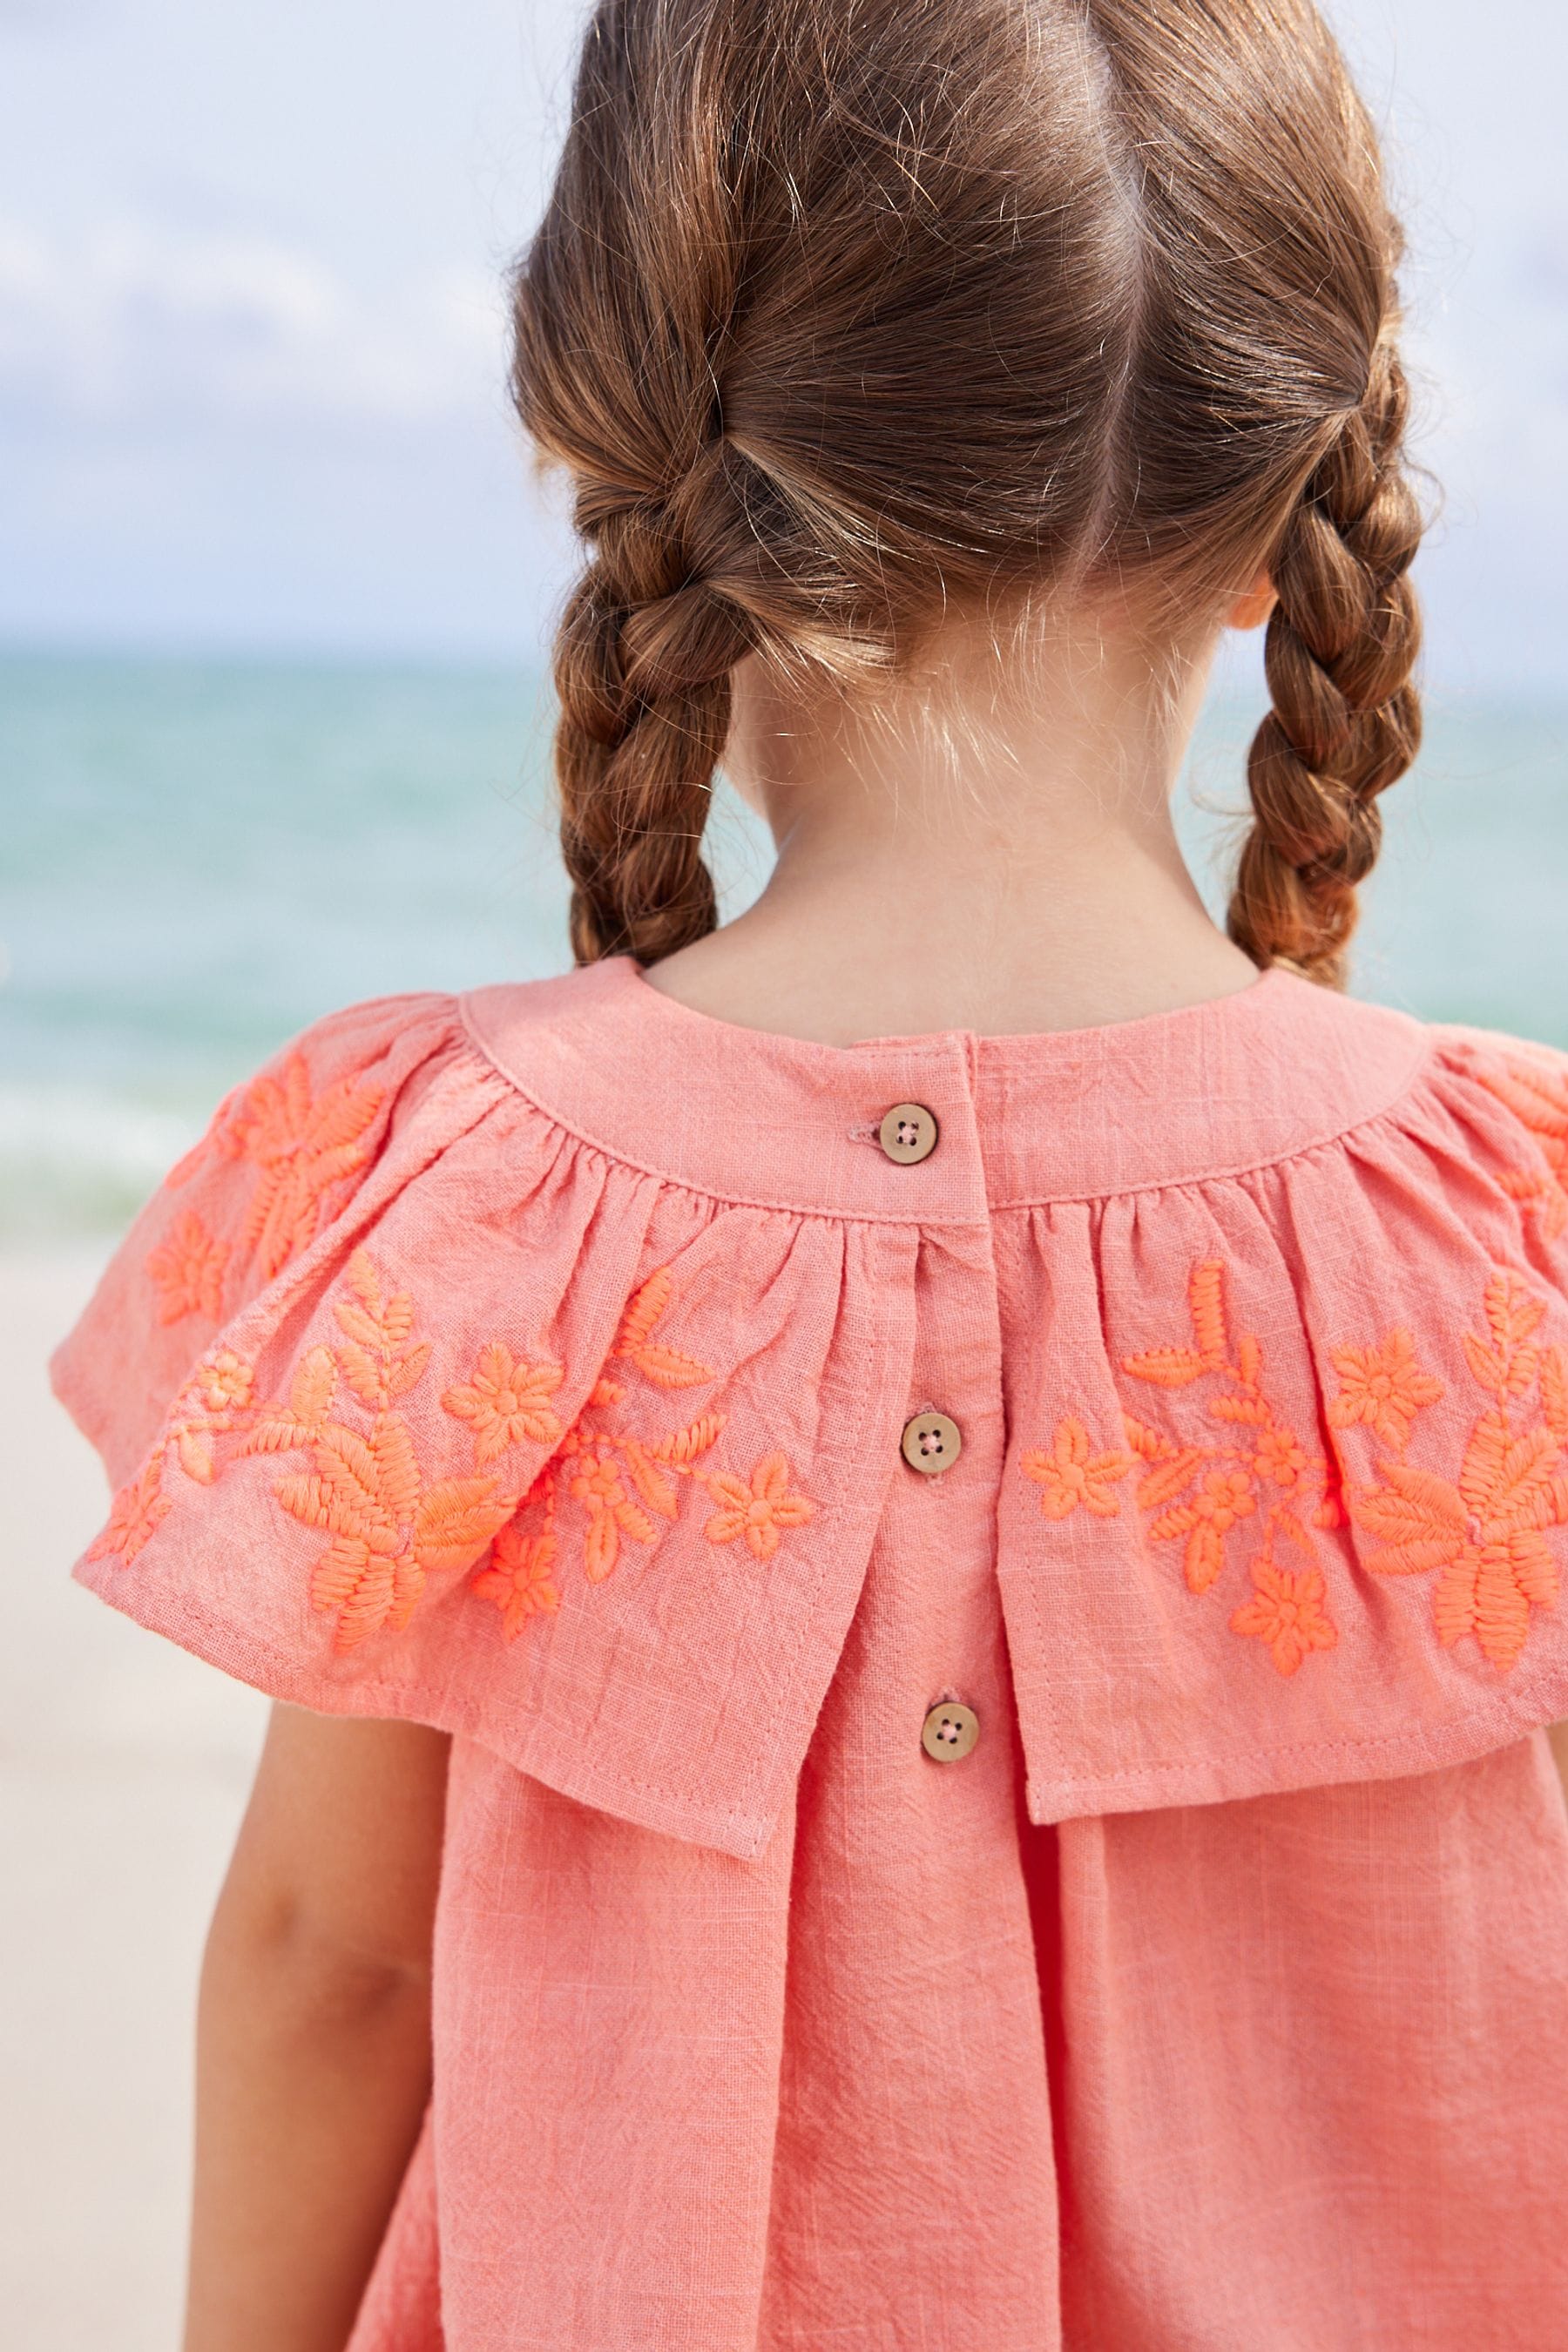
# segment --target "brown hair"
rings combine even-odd
[[[557,768],[578,961],[626,950],[650,963],[710,929],[716,908],[700,844],[737,663],[748,653],[858,679],[903,656],[946,606],[1051,584],[1142,583],[1171,610],[1220,609],[1268,562],[1279,595],[1266,649],[1273,706],[1250,755],[1253,814],[1230,910],[1230,932],[1252,955],[1335,982],[1380,832],[1376,798],[1415,754],[1417,618],[1406,575],[1421,520],[1400,462],[1407,397],[1395,342],[1399,233],[1386,205],[1373,130],[1311,0],[600,0],[584,44],[569,135],[548,213],[515,278],[515,397],[540,449],[570,467],[589,560],[557,639]]]

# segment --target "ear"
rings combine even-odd
[[[1268,621],[1278,601],[1278,594],[1267,567],[1261,569],[1248,589],[1235,602],[1227,616],[1227,626],[1239,631],[1255,630]]]

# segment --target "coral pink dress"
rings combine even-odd
[[[135,1227],[56,1365],[59,1390],[122,1484],[79,1576],[115,1605],[268,1693],[325,1712],[414,1718],[456,1735],[437,1950],[435,2098],[354,2336],[354,2352],[1554,2352],[1568,2343],[1568,1821],[1542,1727],[1568,1715],[1568,1060],[1336,998],[1279,971],[1221,1003],[1094,1032],[992,1041],[956,1033],[837,1050],[745,1031],[679,1009],[623,960],[556,982],[372,1003],[324,1022],[232,1098]]]

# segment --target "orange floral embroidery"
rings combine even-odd
[[[1193,1345],[1161,1349],[1127,1358],[1122,1368],[1133,1378],[1172,1391],[1212,1379],[1219,1385],[1206,1399],[1206,1415],[1235,1432],[1230,1443],[1176,1442],[1129,1415],[1124,1422],[1128,1441],[1147,1466],[1136,1493],[1141,1509],[1152,1514],[1150,1531],[1156,1539],[1183,1542],[1185,1580],[1194,1593],[1206,1592],[1223,1573],[1233,1531],[1257,1522],[1258,1549],[1250,1564],[1258,1598],[1232,1614],[1231,1630],[1266,1643],[1279,1672],[1294,1674],[1307,1648],[1330,1649],[1338,1636],[1322,1606],[1326,1591],[1309,1526],[1330,1527],[1340,1520],[1330,1463],[1309,1449],[1270,1401],[1264,1386],[1262,1349],[1254,1334],[1238,1333],[1232,1353],[1224,1266],[1215,1260],[1194,1267],[1188,1288]],[[1294,1641],[1279,1639],[1280,1611],[1306,1609],[1313,1635],[1299,1652]],[[1279,1567],[1276,1550],[1281,1539],[1292,1544],[1307,1564],[1298,1575]]]
[[[701,1384],[714,1380],[715,1372],[694,1359],[653,1339],[652,1334],[670,1302],[673,1278],[669,1268],[660,1268],[640,1288],[627,1308],[615,1351],[616,1357],[630,1360],[646,1379],[658,1387],[673,1388]]]
[[[542,1523],[534,1533],[510,1528],[472,1589],[500,1609],[504,1638],[514,1640],[531,1616],[557,1607],[558,1521],[563,1501],[578,1506],[584,1516],[583,1567],[589,1582],[601,1583],[616,1570],[625,1540],[643,1546],[656,1541],[659,1521],[675,1522],[680,1514],[682,1480],[702,1486],[719,1507],[705,1524],[707,1539],[719,1546],[742,1537],[756,1558],[768,1559],[778,1548],[781,1531],[804,1524],[816,1508],[805,1496],[791,1492],[789,1465],[783,1453],[773,1452],[759,1461],[749,1480],[701,1466],[726,1425],[724,1414],[710,1411],[665,1435],[635,1434],[615,1424],[627,1392],[618,1381],[604,1377],[537,1480],[522,1507],[539,1509]],[[674,1298],[671,1271],[661,1267],[641,1286],[626,1310],[611,1359],[628,1362],[657,1390],[693,1386],[718,1375],[656,1334]],[[553,1394],[560,1374],[531,1395]],[[477,1378],[472,1387],[489,1401]]]
[[[562,1423],[546,1402],[560,1387],[563,1375],[561,1366],[531,1363],[515,1359],[504,1345],[493,1342],[483,1349],[468,1385],[447,1391],[440,1400],[445,1411],[469,1423],[475,1433],[475,1464],[486,1461],[525,1439],[550,1444],[562,1435]]]
[[[514,1519],[497,1535],[489,1565],[475,1578],[472,1590],[479,1596],[492,1601],[500,1612],[503,1637],[509,1643],[521,1635],[532,1615],[557,1612],[561,1595],[552,1578],[557,1552],[552,1517],[551,1524],[537,1535],[526,1535]]]
[[[222,1278],[230,1255],[254,1257],[263,1280],[269,1281],[316,1237],[326,1194],[364,1165],[371,1155],[366,1135],[383,1102],[382,1090],[363,1086],[350,1074],[313,1097],[308,1061],[296,1051],[279,1075],[258,1077],[224,1102],[207,1134],[169,1173],[169,1187],[184,1184],[211,1154],[253,1165],[259,1176],[233,1246],[216,1244],[189,1213],[149,1256],[149,1269],[161,1295],[165,1323],[198,1309],[220,1317]]]
[[[803,1524],[813,1516],[815,1506],[805,1497],[789,1493],[790,1470],[786,1456],[780,1451],[766,1455],[754,1468],[749,1484],[729,1474],[714,1473],[706,1481],[710,1493],[722,1507],[706,1524],[707,1540],[720,1546],[742,1536],[757,1559],[768,1559],[779,1547],[779,1530]]]
[[[1232,1632],[1264,1643],[1279,1673],[1293,1675],[1308,1651],[1332,1648],[1338,1637],[1324,1606],[1326,1590],[1310,1528],[1339,1524],[1331,1465],[1308,1449],[1266,1393],[1260,1343],[1251,1333],[1238,1334],[1232,1349],[1223,1265],[1207,1260],[1194,1268],[1187,1289],[1192,1339],[1124,1358],[1121,1368],[1131,1379],[1171,1392],[1212,1381],[1205,1413],[1232,1433],[1223,1440],[1198,1430],[1177,1439],[1125,1412],[1122,1430],[1129,1451],[1096,1451],[1085,1422],[1072,1415],[1059,1423],[1050,1449],[1024,1454],[1020,1468],[1041,1490],[1041,1507],[1047,1518],[1064,1519],[1081,1507],[1102,1518],[1118,1516],[1121,1496],[1114,1491],[1131,1472],[1141,1470],[1134,1497],[1154,1539],[1182,1544],[1185,1582],[1194,1594],[1206,1593],[1225,1570],[1232,1535],[1245,1527],[1257,1539],[1251,1568],[1256,1597],[1231,1615]],[[1306,1563],[1299,1573],[1280,1566],[1276,1553],[1282,1541],[1292,1544]]]
[[[198,1364],[174,1399],[146,1463],[134,1479],[116,1495],[107,1528],[89,1550],[89,1558],[117,1557],[129,1566],[175,1506],[163,1487],[163,1477],[171,1446],[184,1475],[198,1484],[210,1485],[216,1475],[216,1438],[247,1431],[255,1412],[253,1368],[230,1351],[222,1349]]]
[[[1234,1633],[1263,1641],[1268,1646],[1279,1674],[1293,1676],[1310,1651],[1332,1649],[1337,1642],[1337,1632],[1324,1612],[1325,1582],[1321,1570],[1310,1567],[1297,1575],[1258,1559],[1251,1566],[1257,1596],[1234,1612],[1229,1622]]]
[[[1118,1517],[1121,1498],[1111,1490],[1136,1465],[1136,1456],[1116,1451],[1095,1454],[1089,1433],[1082,1422],[1071,1416],[1059,1423],[1049,1450],[1034,1450],[1022,1456],[1023,1474],[1042,1487],[1041,1511],[1051,1519],[1063,1519],[1080,1507],[1098,1517]]]
[[[159,1321],[167,1327],[192,1314],[200,1314],[216,1322],[221,1318],[223,1277],[229,1254],[227,1244],[216,1241],[195,1214],[188,1210],[177,1219],[163,1241],[149,1254],[148,1269],[159,1296]]]
[[[1332,1351],[1332,1363],[1342,1385],[1328,1407],[1330,1425],[1342,1428],[1363,1423],[1371,1425],[1385,1445],[1402,1450],[1420,1409],[1441,1400],[1445,1392],[1442,1383],[1419,1370],[1415,1361],[1415,1342],[1409,1331],[1397,1328],[1372,1349],[1339,1348]]]
[[[333,1646],[346,1652],[382,1628],[405,1629],[432,1572],[467,1570],[480,1558],[517,1509],[518,1496],[498,1493],[493,1475],[426,1481],[418,1462],[410,1431],[393,1405],[424,1376],[430,1349],[413,1340],[414,1308],[406,1292],[387,1297],[373,1263],[363,1249],[354,1252],[347,1271],[348,1296],[333,1308],[343,1341],[310,1349],[298,1368],[287,1406],[261,1408],[246,1451],[310,1450],[311,1470],[276,1481],[273,1491],[286,1512],[331,1538],[311,1570],[311,1606],[337,1619]],[[346,1418],[330,1419],[341,1380],[358,1404],[357,1427]]]
[[[1515,1664],[1528,1638],[1531,1608],[1552,1608],[1559,1594],[1559,1570],[1545,1532],[1568,1525],[1568,1479],[1562,1465],[1568,1439],[1568,1361],[1559,1347],[1542,1348],[1536,1339],[1545,1306],[1510,1274],[1500,1273],[1487,1285],[1483,1330],[1465,1335],[1466,1361],[1479,1388],[1494,1401],[1475,1423],[1456,1483],[1402,1458],[1408,1427],[1390,1439],[1391,1455],[1377,1465],[1381,1482],[1352,1496],[1352,1517],[1380,1542],[1365,1563],[1376,1573],[1407,1575],[1439,1570],[1433,1612],[1439,1639],[1447,1647],[1472,1633],[1488,1662],[1504,1671]]]
[[[136,1476],[115,1494],[107,1528],[89,1549],[88,1559],[117,1557],[127,1566],[132,1563],[174,1506],[162,1490],[163,1454],[161,1447],[152,1454]]]
[[[1513,1197],[1539,1210],[1543,1237],[1556,1240],[1568,1227],[1568,1074],[1551,1066],[1506,1061],[1500,1069],[1478,1064],[1474,1073],[1488,1090],[1517,1116],[1540,1144],[1542,1163],[1535,1168],[1517,1167],[1503,1171],[1503,1181]]]

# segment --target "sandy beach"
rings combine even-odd
[[[106,1490],[97,1458],[48,1394],[44,1360],[90,1290],[99,1257],[83,1254],[0,1257],[0,1559],[4,1559],[7,1637],[0,1646],[0,1870],[5,1892],[0,1993],[0,2298],[5,2342],[27,2352],[173,2352],[178,2341],[186,2192],[194,1992],[205,1927],[245,1796],[266,1710],[261,1699],[138,1629],[68,1580],[68,1565],[101,1523]]]

